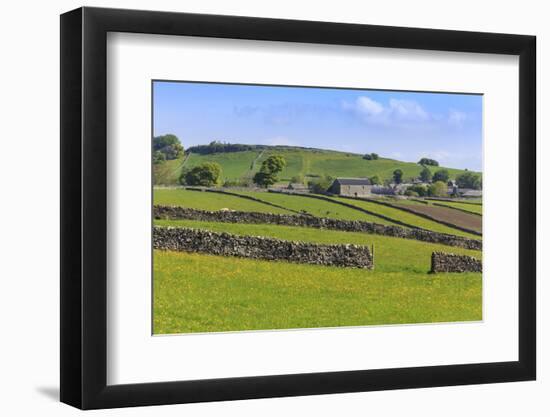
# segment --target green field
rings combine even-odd
[[[276,193],[244,191],[238,191],[237,193],[243,195],[250,196],[288,208],[300,212],[304,212],[313,216],[349,220],[358,220],[388,225],[396,225],[396,223],[386,220],[377,216],[367,214],[358,210],[327,201],[296,195],[291,195]]]
[[[159,334],[326,327],[408,323],[425,323],[481,320],[481,274],[412,274],[408,272],[381,273],[356,269],[273,262],[197,254],[155,251],[154,276],[154,333]]]
[[[481,258],[482,252],[406,239],[364,233],[261,224],[208,222],[192,220],[155,220],[155,225],[192,228],[243,235],[261,236],[288,240],[328,244],[357,244],[374,248],[374,270],[299,264],[280,261],[268,261],[180,252],[154,250],[154,278],[153,317],[155,334],[356,326],[384,324],[450,322],[482,320],[482,275],[477,273],[429,274],[431,255],[434,251],[452,252]],[[239,195],[155,187],[153,204],[186,207],[204,210],[231,210],[295,215],[299,212],[319,217],[366,221],[390,225],[401,222],[428,230],[479,239],[479,237],[402,210],[366,201],[334,197],[328,201],[304,196],[252,191],[230,191]],[[418,175],[421,166],[388,160],[366,161],[357,155],[325,151],[286,149],[275,153],[283,153],[288,165],[279,178],[287,180],[294,175],[370,176],[375,174],[387,178],[396,167],[402,169],[406,176]],[[272,150],[207,155],[203,156],[192,154],[186,159],[167,162],[154,167],[156,178],[168,184],[176,182],[181,165],[190,168],[205,161],[215,161],[222,165],[225,179],[250,178]],[[482,211],[480,206],[450,202],[466,209]],[[400,199],[400,204],[418,205],[423,203]],[[248,195],[262,201],[249,200]],[[343,206],[340,201],[357,208]]]
[[[182,167],[187,165],[187,162],[185,161],[185,157],[166,161],[164,163],[158,164],[153,165],[154,180],[154,184],[177,184],[181,171]]]
[[[355,244],[369,246],[374,245],[375,251],[375,261],[376,271],[396,272],[403,271],[426,274],[430,268],[430,255],[434,251],[452,252],[458,254],[464,254],[480,258],[481,252],[477,251],[424,242],[410,239],[406,239],[356,232],[348,232],[301,227],[271,225],[263,224],[239,224],[215,222],[207,222],[192,220],[155,220],[155,225],[204,229],[216,232],[226,232],[239,235],[246,235],[272,237],[286,240],[332,244]]]
[[[262,162],[270,156],[275,154],[283,156],[287,164],[286,168],[279,174],[280,181],[289,181],[291,177],[298,175],[309,177],[328,175],[335,177],[368,177],[377,175],[382,179],[391,179],[394,169],[401,169],[405,179],[419,176],[422,167],[415,163],[405,162],[384,158],[376,160],[363,160],[362,155],[333,151],[283,147],[272,147],[265,150],[218,153],[203,155],[191,153],[185,164],[185,168],[191,168],[206,162],[216,162],[221,165],[223,180],[236,180],[250,178],[259,170]],[[155,168],[155,184],[175,185],[179,176],[178,163],[168,161],[173,169],[171,174],[164,173],[163,163]],[[446,168],[453,178],[464,171],[451,168]]]
[[[168,189],[156,188],[154,191],[154,205],[179,206],[203,210],[215,211],[226,208],[237,211],[246,211],[270,213],[281,214],[296,214],[291,211],[275,207],[235,196],[218,193],[196,191],[181,189]]]

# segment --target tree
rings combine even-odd
[[[435,182],[440,181],[446,183],[449,179],[449,174],[447,170],[446,169],[442,169],[435,172],[432,178],[432,181]]]
[[[403,172],[401,171],[403,170],[397,169],[393,171],[393,180],[395,184],[401,184],[402,182]]]
[[[439,166],[439,164],[436,160],[428,158],[421,158],[418,164],[426,166]]]
[[[371,177],[370,176],[369,180],[372,185],[380,185],[383,183],[378,175],[375,175]]]
[[[435,182],[429,186],[428,190],[428,194],[431,196],[438,197],[443,197],[447,196],[448,187],[447,186],[445,182],[439,181]]]
[[[275,174],[276,174],[282,171],[286,165],[286,161],[282,156],[278,155],[272,155],[265,160],[262,164],[261,170]]]
[[[164,154],[166,160],[171,160],[179,158],[184,153],[184,149],[180,141],[176,135],[170,134],[165,135],[157,136],[153,138],[153,152],[159,152]]]
[[[206,162],[187,171],[184,178],[187,185],[208,186],[212,186],[220,184],[222,169],[219,164],[212,162]]]
[[[321,194],[327,192],[329,188],[332,184],[334,180],[331,176],[327,175],[323,176],[313,180],[312,180],[308,182],[308,187],[312,193]]]
[[[165,162],[166,158],[165,154],[159,151],[154,151],[153,156],[153,163],[156,164],[160,164],[164,162]]]
[[[277,174],[283,170],[286,165],[286,161],[282,156],[278,155],[272,155],[263,161],[262,165],[259,171],[254,175],[253,180],[257,185],[264,187],[268,187],[274,184],[278,181]]]
[[[456,177],[456,183],[459,188],[481,189],[482,184],[480,175],[475,174],[471,172],[466,172],[461,174]]]
[[[276,175],[268,172],[262,171],[260,170],[255,174],[253,178],[253,182],[258,185],[266,188],[270,186],[271,186],[277,182],[277,178]]]
[[[420,178],[422,182],[426,183],[430,182],[432,178],[432,174],[428,167],[424,167],[420,173]]]
[[[304,182],[304,176],[300,174],[294,176],[290,179],[290,183],[303,184]]]
[[[421,184],[416,184],[418,185],[413,185],[408,187],[407,190],[408,191],[417,195],[423,197],[428,195],[428,189],[425,185]],[[408,195],[410,194],[405,194]]]
[[[363,157],[363,159],[368,160],[377,160],[379,159],[379,155],[376,153],[371,153],[369,154],[365,154]]]

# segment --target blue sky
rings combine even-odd
[[[314,88],[154,81],[153,87],[154,107],[154,135],[172,133],[178,136],[185,148],[217,140],[234,143],[305,146],[359,153],[375,152],[384,157],[416,162],[422,157],[432,157],[444,166],[482,171],[482,96],[476,95]]]

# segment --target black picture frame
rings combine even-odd
[[[96,8],[84,7],[61,15],[61,358],[61,401],[82,409],[90,409],[322,394],[533,380],[536,376],[536,136],[536,38],[532,36],[336,23]],[[108,32],[120,32],[328,44],[517,55],[519,59],[519,307],[519,361],[504,362],[299,374],[119,385],[107,386],[107,304],[106,266],[107,222],[107,180],[106,41]]]

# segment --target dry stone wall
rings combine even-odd
[[[175,220],[179,219],[234,223],[269,224],[304,227],[355,232],[362,232],[423,241],[470,249],[482,250],[482,241],[418,229],[409,229],[397,226],[388,226],[369,222],[316,217],[300,215],[289,215],[253,212],[229,211],[205,211],[180,207],[162,206],[154,206],[154,219],[170,219]]]
[[[431,259],[431,273],[446,272],[482,272],[482,261],[473,257],[449,253],[437,252],[433,252]]]
[[[248,236],[241,236],[225,233],[219,233],[188,228],[155,227],[153,231],[153,247],[157,249],[205,253],[215,255],[232,256],[268,260],[278,260],[290,262],[322,265],[373,269],[373,257],[368,247],[356,245],[328,245],[288,241],[271,238]]]

